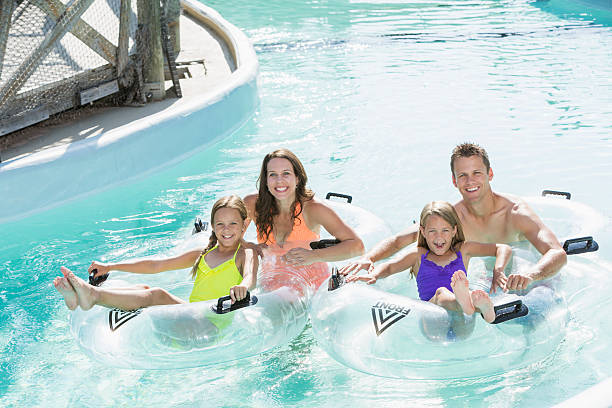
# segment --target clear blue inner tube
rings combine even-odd
[[[530,309],[528,315],[494,325],[488,324],[478,315],[468,316],[447,311],[439,306],[418,299],[415,282],[406,271],[371,285],[360,282],[347,284],[335,290],[328,290],[328,285],[322,285],[314,296],[311,307],[312,328],[317,342],[332,358],[353,369],[378,376],[415,379],[446,379],[479,377],[497,374],[543,361],[558,348],[564,337],[570,316],[566,296],[573,296],[572,287],[565,282],[574,267],[572,261],[553,278],[533,285],[527,291],[492,296],[496,305],[519,299]],[[545,197],[525,199],[559,237],[572,238],[586,233],[585,228],[597,229],[603,224],[599,214],[583,205],[565,200]],[[470,263],[468,274],[471,288],[489,291],[493,258],[475,258]],[[506,273],[521,272],[536,262],[540,255],[526,242],[513,245],[513,258]]]
[[[252,356],[286,343],[302,332],[308,320],[311,299],[318,285],[326,279],[329,274],[328,266],[319,264],[311,267],[290,267],[279,260],[280,255],[292,246],[287,245],[283,248],[271,248],[266,250],[259,269],[257,287],[253,293],[257,300],[255,304],[218,316],[212,309],[219,303],[215,300],[187,304],[155,306],[133,311],[112,310],[98,305],[88,311],[76,310],[71,314],[71,330],[81,349],[92,358],[110,366],[138,369],[165,369],[202,366],[226,362]],[[350,204],[328,202],[348,225],[352,227],[367,244],[371,245],[390,234],[383,221],[369,212]],[[205,232],[194,236],[183,248],[205,246],[209,235]],[[192,286],[191,282],[186,280],[170,291],[186,299]],[[124,287],[129,285],[112,277],[102,285]],[[188,270],[182,276],[187,277]]]

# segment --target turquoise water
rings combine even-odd
[[[260,60],[260,109],[251,121],[232,137],[170,169],[140,181],[17,222],[0,226],[0,405],[115,406],[335,406],[339,404],[358,406],[550,406],[612,375],[612,358],[607,351],[612,330],[609,314],[612,308],[606,288],[610,286],[610,220],[612,193],[608,187],[612,171],[612,27],[591,22],[588,15],[558,15],[525,1],[429,1],[425,2],[375,1],[223,1],[206,2],[251,37]],[[303,158],[313,189],[322,195],[331,190],[354,194],[354,203],[379,215],[397,232],[410,223],[429,199],[457,200],[459,196],[450,183],[448,160],[453,145],[467,140],[476,141],[488,149],[495,174],[493,188],[522,195],[537,195],[544,188],[571,191],[574,199],[597,209],[605,218],[593,232],[602,248],[598,254],[572,261],[575,268],[567,272],[568,287],[574,279],[580,290],[568,297],[571,315],[565,340],[542,363],[486,378],[445,381],[408,381],[383,379],[354,372],[333,361],[315,343],[310,327],[289,345],[253,358],[218,367],[152,372],[110,369],[90,360],[77,347],[68,329],[69,314],[50,282],[63,264],[83,273],[90,262],[177,252],[190,232],[193,217],[204,214],[217,197],[232,192],[243,194],[254,191],[261,158],[266,152],[284,145]],[[133,280],[156,284],[155,276]]]

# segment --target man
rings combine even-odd
[[[523,275],[513,274],[506,278],[503,273],[494,275],[491,292],[495,292],[497,286],[503,290],[522,290],[535,281],[546,279],[556,274],[566,264],[567,256],[554,234],[539,218],[526,203],[514,197],[492,192],[490,184],[493,174],[486,151],[476,144],[464,143],[454,148],[451,158],[452,181],[463,199],[454,205],[463,226],[466,240],[487,243],[511,243],[527,239],[542,255],[541,260]],[[375,262],[393,255],[406,246],[416,241],[418,224],[381,242],[357,261],[353,262],[342,269],[342,273],[347,274],[356,272],[362,269],[373,270]]]

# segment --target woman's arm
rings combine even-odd
[[[251,221],[256,219],[255,208],[256,202],[259,194],[251,194],[246,196],[243,200],[247,209],[247,218],[245,221],[245,230],[250,226]],[[263,257],[263,248],[267,247],[265,243],[260,244],[246,241],[242,238],[241,245],[245,248],[249,248],[254,250],[258,256]]]
[[[258,194],[252,194],[245,196],[243,200],[245,204],[247,210],[246,229],[250,225],[251,221],[256,219],[255,209],[256,207],[256,203],[258,196]]]
[[[305,221],[311,226],[322,226],[328,232],[341,242],[331,247],[313,250],[309,250],[300,248],[295,248],[287,252],[285,258],[288,263],[295,265],[308,265],[317,262],[339,261],[357,256],[364,253],[364,244],[351,227],[345,224],[343,220],[328,206],[315,200],[312,200],[304,204],[303,212]]]
[[[190,251],[174,257],[157,259],[153,259],[129,261],[114,263],[104,263],[93,261],[87,270],[89,274],[96,268],[95,276],[103,275],[112,270],[116,270],[141,274],[153,274],[165,271],[183,269],[193,266],[202,251],[200,249]]]

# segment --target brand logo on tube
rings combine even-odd
[[[113,309],[109,311],[109,327],[112,332],[116,330],[128,321],[140,314],[141,309],[134,310],[130,311],[125,311],[118,309]]]
[[[383,301],[378,301],[371,309],[374,326],[377,336],[379,336],[391,326],[409,314],[410,309],[401,305],[399,305]]]

